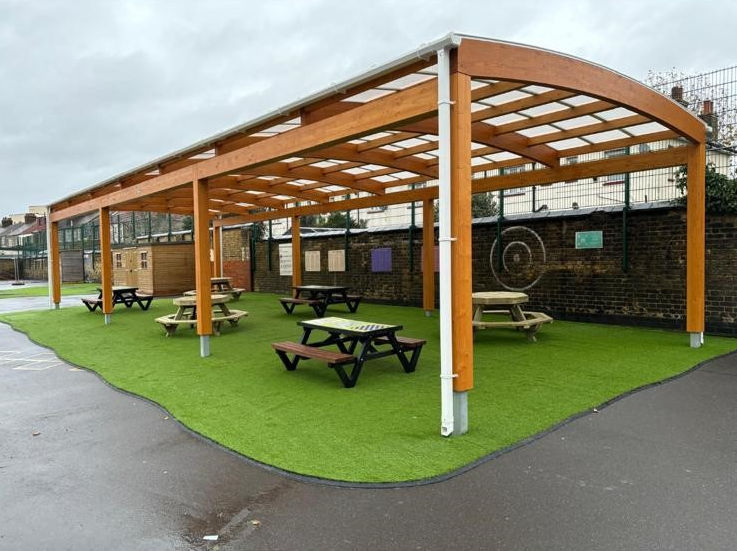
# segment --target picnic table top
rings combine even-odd
[[[196,306],[196,296],[181,296],[173,299],[173,303],[177,306]],[[231,297],[229,295],[219,294],[211,294],[211,304],[220,304],[225,303],[229,301]]]
[[[297,322],[301,326],[313,329],[320,329],[330,331],[338,330],[342,334],[367,335],[376,332],[385,332],[389,330],[395,331],[403,329],[401,325],[382,324],[378,323],[334,317],[327,317]]]
[[[112,291],[115,292],[127,292],[125,291],[132,292],[138,290],[138,287],[134,286],[112,286]],[[97,287],[96,289],[100,292],[102,292],[102,287]]]
[[[344,290],[348,289],[348,286],[320,285],[299,285],[291,287],[294,289],[305,290],[337,291]]]
[[[524,303],[529,301],[529,297],[525,293],[504,291],[492,291],[488,292],[480,292],[472,293],[472,300],[473,304],[492,305],[507,305]]]

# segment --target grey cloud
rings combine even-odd
[[[3,192],[2,212],[21,211],[29,204],[46,203],[285,104],[386,61],[452,30],[528,43],[578,55],[642,79],[650,68],[661,70],[673,67],[694,71],[723,67],[736,63],[729,26],[737,15],[734,2],[628,0],[613,2],[577,0],[544,2],[415,0],[391,1],[308,0],[179,2],[121,0],[117,2],[36,0],[0,0],[0,149],[0,185]]]

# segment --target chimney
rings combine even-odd
[[[714,113],[713,102],[712,100],[704,100],[701,114],[698,116],[711,128],[707,133],[707,138],[712,141],[718,141],[718,131],[719,127],[718,120],[718,116]]]
[[[673,86],[671,90],[671,98],[683,106],[688,108],[688,102],[685,101],[683,97],[683,86]]]
[[[35,222],[36,220],[36,215],[32,213],[25,213],[24,217],[24,221],[26,224]]]
[[[3,217],[1,222],[0,223],[0,227],[4,227],[3,228],[11,226],[13,223],[12,218],[8,217]]]

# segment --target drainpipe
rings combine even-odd
[[[454,424],[453,399],[452,319],[451,314],[452,293],[451,284],[451,243],[453,239],[450,235],[451,213],[450,196],[451,172],[450,159],[451,147],[450,124],[450,75],[449,48],[437,49],[438,71],[438,107],[439,151],[439,255],[440,259],[439,274],[440,321],[441,397],[441,435],[450,436],[453,432]]]
[[[46,231],[47,269],[49,304],[49,309],[53,309],[55,306],[53,300],[53,273],[51,259],[51,222],[50,218],[51,212],[49,205],[46,208]]]

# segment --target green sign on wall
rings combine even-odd
[[[576,232],[575,237],[575,249],[599,249],[603,248],[603,231],[585,231],[583,232]]]

